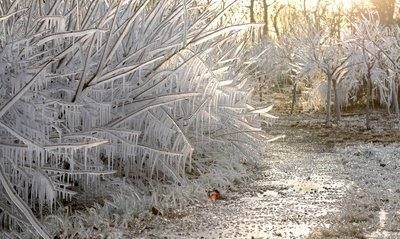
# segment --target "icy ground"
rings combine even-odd
[[[304,116],[290,119],[283,117],[272,130],[268,130],[271,135],[287,134],[285,139],[271,143],[265,159],[253,182],[239,186],[230,192],[224,192],[224,200],[220,200],[214,205],[197,206],[177,213],[175,217],[154,216],[137,235],[138,238],[400,238],[400,149],[398,133],[398,121],[391,119],[375,120],[374,130],[364,132],[360,116],[345,116],[343,123],[330,129],[322,128],[322,118],[304,120]]]

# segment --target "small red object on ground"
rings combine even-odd
[[[208,196],[210,200],[214,203],[220,198],[220,192],[218,190],[214,189],[213,190],[208,192]]]

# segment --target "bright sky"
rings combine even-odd
[[[327,7],[334,11],[338,9],[341,8],[345,10],[349,10],[353,6],[363,6],[368,5],[369,0],[321,0],[324,5],[328,3],[330,5]],[[236,1],[237,5],[235,6],[241,6],[241,8],[236,8],[236,17],[240,21],[247,22],[248,20],[247,12],[249,8],[250,4],[250,0],[211,0],[211,2],[218,3],[224,3],[226,6],[232,2]],[[303,8],[304,0],[278,0],[282,4],[289,4],[293,6],[297,6],[302,9]],[[306,4],[308,9],[313,9],[317,4],[318,0],[306,0]],[[262,0],[255,0],[255,8],[262,8]],[[267,3],[270,4],[276,1],[276,0],[267,0]],[[256,11],[260,13],[260,9]]]
[[[349,9],[353,6],[358,5],[358,6],[363,5],[370,1],[366,0],[322,0],[322,2],[328,3],[333,9],[333,10],[337,8],[342,7],[345,9]],[[303,7],[303,1],[305,0],[278,0],[279,2],[284,3],[288,3],[292,5],[298,5],[299,7]],[[318,1],[319,0],[306,0],[307,7],[312,8],[316,6]],[[250,4],[250,0],[239,0],[238,3],[239,4],[243,6],[248,7]],[[212,0],[213,2],[217,2],[221,3],[223,1],[226,5],[235,0]],[[255,1],[256,7],[260,7],[262,6],[262,2],[261,0],[257,0]],[[275,1],[276,0],[267,0],[267,3],[271,3]]]
[[[327,2],[328,4],[329,2],[332,7],[338,7],[342,6],[347,9],[351,8],[354,5],[365,5],[368,0],[322,0],[322,2]],[[305,0],[278,0],[279,2],[284,3],[289,3],[293,5],[296,5],[303,6],[303,1]],[[306,3],[308,7],[315,7],[318,1],[319,0],[306,0]],[[238,3],[244,6],[249,6],[250,4],[250,0],[239,0]],[[235,0],[212,0],[212,2],[220,2],[218,3],[224,2],[228,4]],[[263,1],[259,0],[255,0],[255,4],[261,6]],[[271,3],[275,1],[276,0],[267,0],[267,3]]]
[[[342,7],[345,9],[349,9],[353,6],[358,5],[365,5],[366,0],[330,0],[332,1],[327,1],[325,2],[330,2],[331,7],[336,8]],[[303,5],[303,0],[281,0],[279,1],[285,2],[289,2],[293,4],[299,4]],[[318,0],[306,0],[307,5],[310,7],[315,7],[317,4]]]
[[[346,8],[350,8],[352,6],[353,2],[353,0],[333,0],[332,3],[332,5],[340,7],[341,6],[345,7]],[[317,4],[318,0],[308,0],[310,3],[311,4],[315,6]]]

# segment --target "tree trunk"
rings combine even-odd
[[[278,24],[279,26],[278,21],[278,19],[280,11],[284,9],[283,5],[277,9],[273,18],[273,24],[277,39],[281,38],[280,37],[280,34]]]
[[[293,85],[292,94],[292,101],[290,114],[292,115],[294,111],[295,106],[297,97],[297,83],[296,81]]]
[[[398,99],[398,92],[397,79],[395,79],[393,83],[392,92],[393,96],[392,98],[394,111],[395,111],[396,116],[399,116],[400,114],[399,104]]]
[[[367,76],[367,93],[366,91],[367,99],[367,104],[366,121],[366,126],[367,130],[371,130],[370,115],[371,115],[372,97],[372,84],[370,76]]]
[[[321,28],[320,19],[321,17],[319,13],[320,10],[321,0],[318,0],[316,4],[315,11],[314,11],[315,27],[318,32]]]
[[[254,23],[257,21],[255,21],[254,6],[255,0],[250,0],[250,23]]]
[[[328,127],[332,127],[331,116],[331,96],[332,80],[332,76],[330,75],[328,75],[327,78],[328,81],[326,101],[326,126]]]
[[[338,123],[341,119],[340,105],[339,103],[337,87],[337,81],[336,79],[332,79],[334,94],[334,102],[335,110],[336,120]]]
[[[269,8],[268,10],[269,5],[267,4],[267,0],[263,0],[263,7],[264,11],[263,16],[264,24],[263,31],[263,35],[267,37],[269,36],[269,23],[268,18],[269,20],[268,16],[269,10],[268,12]]]
[[[255,19],[254,6],[255,0],[250,0],[250,23],[254,23],[256,22]],[[251,30],[251,42],[255,43],[255,34],[254,30]]]
[[[263,91],[263,86],[262,81],[260,76],[258,80],[259,80],[259,95],[260,99],[259,99],[261,103],[263,100],[263,93],[262,89]]]

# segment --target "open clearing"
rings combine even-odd
[[[154,216],[137,236],[144,238],[400,238],[400,209],[398,204],[400,197],[400,175],[398,170],[400,166],[398,140],[398,122],[390,117],[374,121],[374,129],[368,132],[363,129],[362,117],[357,115],[346,115],[341,124],[329,129],[323,128],[323,116],[313,118],[302,115],[297,117],[283,117],[274,124],[273,131],[266,129],[270,135],[286,134],[286,138],[271,143],[264,161],[260,166],[253,181],[247,184],[243,184],[224,193],[224,199],[204,206],[195,206],[177,213],[177,217]]]

